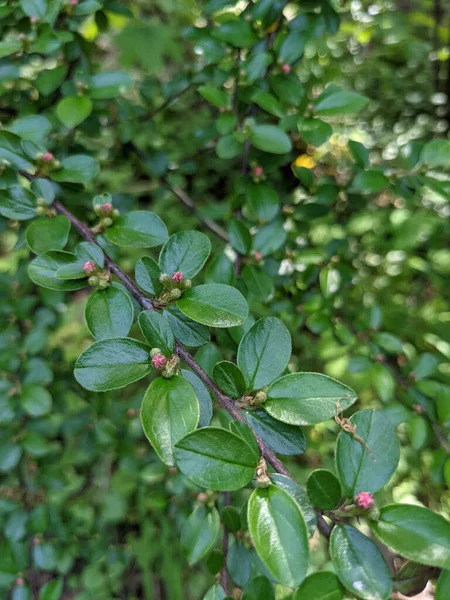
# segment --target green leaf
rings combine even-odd
[[[264,221],[269,221],[277,215],[279,211],[279,198],[277,193],[270,185],[263,183],[249,185],[247,189],[248,201],[251,211],[256,215],[259,220]]]
[[[364,440],[370,449],[370,454],[365,446],[355,439],[352,434],[342,430],[338,437],[335,450],[336,469],[344,491],[347,496],[352,497],[362,491],[374,493],[381,489],[391,478],[398,464],[400,455],[400,443],[393,427],[386,417],[379,412],[372,410],[365,410],[355,413],[350,419],[351,426],[356,426],[355,434]]]
[[[86,285],[86,281],[83,279],[73,280],[61,279],[57,277],[57,273],[60,268],[65,265],[73,264],[77,262],[77,257],[73,254],[65,252],[52,251],[35,258],[30,264],[28,268],[28,273],[31,280],[38,285],[54,290],[65,291],[74,291],[80,289]]]
[[[159,265],[161,272],[171,275],[176,272],[181,272],[185,278],[190,279],[200,272],[209,256],[211,249],[211,244],[207,236],[200,232],[196,231],[182,231],[170,237],[161,250],[159,258]]]
[[[205,427],[187,435],[175,445],[174,454],[176,463],[181,472],[199,486],[217,491],[231,491],[239,489],[248,484],[253,478],[258,461],[249,445],[239,436],[226,430],[213,427]]]
[[[214,366],[213,373],[213,379],[222,390],[229,396],[236,399],[242,397],[246,389],[243,375],[239,368],[234,363],[227,361],[221,361]]]
[[[307,481],[307,493],[313,505],[323,510],[332,510],[338,503],[342,496],[340,483],[333,473],[324,469],[317,469],[311,473]]]
[[[222,522],[227,529],[232,532],[236,532],[240,530],[242,526],[241,520],[239,512],[235,507],[230,505],[225,505],[220,512],[220,518]]]
[[[392,548],[401,555],[418,563],[438,567],[445,569],[450,569],[450,524],[448,520],[424,507],[409,505],[390,505],[382,508],[378,520],[370,523],[371,530],[383,543]]]
[[[435,594],[435,600],[446,600],[447,595],[450,588],[450,570],[443,570],[440,575],[437,584]]]
[[[295,593],[292,600],[343,600],[345,593],[343,588],[338,578],[334,573],[327,571],[323,571],[321,572],[317,572],[307,576]]]
[[[301,118],[298,122],[298,130],[303,140],[308,144],[317,147],[328,141],[332,134],[332,127],[327,123],[320,119],[314,118]]]
[[[141,421],[145,434],[160,458],[164,463],[170,466],[174,466],[174,445],[197,427],[199,418],[199,404],[192,385],[182,377],[176,376],[169,379],[158,377],[151,383],[144,396],[141,408]]]
[[[39,600],[60,600],[62,594],[64,581],[63,578],[57,578],[48,582],[41,587],[39,594]]]
[[[58,215],[49,219],[45,218],[35,221],[27,228],[26,235],[26,240],[31,250],[37,254],[42,254],[52,250],[62,250],[67,243],[71,225],[69,219],[62,215]]]
[[[154,311],[147,310],[140,313],[138,318],[139,326],[143,334],[151,348],[159,348],[166,357],[170,357],[174,351],[174,344],[175,342],[172,330],[168,322],[163,315]]]
[[[181,533],[181,545],[184,553],[188,561],[189,565],[193,565],[203,558],[215,544],[220,528],[220,521],[218,512],[215,507],[208,508],[202,505],[197,507],[184,523]]]
[[[22,9],[24,13],[30,17],[34,17],[44,21],[45,19],[48,6],[47,4],[47,0],[20,0],[20,4]]]
[[[206,327],[192,320],[181,312],[176,306],[171,306],[163,312],[164,317],[167,319],[176,338],[184,345],[191,347],[197,347],[202,346],[210,341],[210,332]]]
[[[285,37],[280,47],[278,55],[279,60],[283,63],[292,64],[294,63],[302,57],[304,52],[305,46],[308,40],[308,35],[305,31],[293,30]]]
[[[248,425],[243,422],[235,420],[232,420],[229,425],[230,431],[243,438],[251,449],[257,461],[260,457],[260,452],[258,444],[254,434]]]
[[[92,99],[101,100],[115,98],[128,90],[132,85],[132,79],[126,74],[122,72],[106,72],[95,75],[90,79],[88,93]]]
[[[253,240],[253,251],[259,251],[264,257],[273,253],[286,243],[287,235],[283,225],[283,222],[281,218],[277,218],[259,228]]]
[[[33,164],[26,156],[23,150],[20,137],[12,133],[5,130],[0,130],[0,158],[5,160],[18,170],[25,170],[30,172],[34,172],[34,168]]]
[[[235,219],[230,219],[228,231],[230,242],[233,248],[238,252],[243,255],[247,255],[250,253],[252,244],[252,238],[250,233],[246,226],[239,220]]]
[[[74,128],[83,122],[92,112],[93,104],[91,100],[84,96],[65,97],[59,102],[56,108],[56,113],[60,121],[67,127],[71,129]]]
[[[22,391],[21,404],[27,414],[33,417],[40,417],[49,413],[52,407],[52,396],[46,389],[38,385],[30,384],[24,384]]]
[[[229,574],[234,583],[240,587],[243,587],[248,581],[250,577],[252,564],[251,555],[249,551],[242,542],[234,538],[229,546],[227,556],[226,567]]]
[[[161,219],[155,214],[149,211],[134,211],[116,220],[112,227],[106,230],[105,236],[110,242],[120,246],[149,248],[160,245],[166,242],[168,238],[167,228]]]
[[[20,136],[24,140],[30,141],[38,144],[44,142],[52,128],[52,124],[45,116],[29,115],[16,120],[10,128],[12,132]]]
[[[392,594],[392,577],[381,553],[373,542],[353,527],[346,525],[336,525],[332,532],[330,540],[330,552],[338,577],[346,588],[359,598],[366,600],[387,600]]]
[[[237,356],[237,363],[244,376],[249,391],[261,388],[272,381],[283,372],[287,365],[292,351],[290,334],[283,322],[274,317],[267,317],[257,321],[246,334],[240,343]]]
[[[217,28],[212,30],[212,35],[214,38],[228,43],[235,47],[239,48],[252,46],[258,42],[258,38],[249,23],[241,19],[242,20],[230,21],[221,25]]]
[[[361,171],[355,176],[351,187],[353,191],[364,194],[378,193],[384,189],[388,185],[389,181],[381,171],[375,170]]]
[[[121,388],[149,374],[152,369],[149,353],[150,349],[146,344],[129,338],[115,338],[113,339],[100,340],[94,343],[81,354],[76,363],[74,372],[76,380],[86,389],[93,391],[101,392]]]
[[[22,447],[18,444],[12,443],[8,441],[0,441],[0,472],[5,473],[15,468],[19,462],[22,454]]]
[[[65,79],[68,71],[68,65],[62,65],[52,69],[41,72],[36,81],[36,86],[40,94],[45,97],[48,96],[61,86]]]
[[[209,589],[203,599],[204,600],[225,600],[226,598],[226,594],[223,589],[219,584],[216,584]]]
[[[150,257],[145,256],[136,263],[135,270],[135,278],[137,283],[142,290],[154,296],[158,296],[163,291],[163,287],[160,281],[161,271],[155,260]]]
[[[216,149],[216,153],[218,157],[224,160],[229,160],[235,158],[240,155],[243,151],[244,147],[243,143],[239,142],[231,133],[220,138],[217,144]]]
[[[64,159],[61,164],[61,169],[52,173],[50,177],[53,180],[57,182],[66,182],[83,184],[93,179],[100,171],[100,167],[98,161],[87,155],[76,155]]]
[[[18,39],[10,39],[12,40],[7,40],[0,42],[0,59],[9,56],[18,52],[22,49],[22,42]]]
[[[282,107],[279,101],[276,97],[269,93],[262,90],[258,90],[252,95],[251,100],[261,108],[270,114],[280,118],[284,116],[285,112]]]
[[[242,277],[247,287],[250,294],[259,302],[266,302],[274,295],[274,289],[273,278],[260,268],[245,266],[242,272]]]
[[[89,330],[93,336],[98,340],[119,337],[127,337],[133,322],[134,310],[132,302],[128,294],[119,288],[111,286],[106,289],[97,291],[90,296],[86,304],[85,313],[86,322]]]
[[[297,587],[305,577],[308,567],[309,549],[307,529],[301,511],[294,499],[284,490],[274,485],[265,488],[255,489],[250,497],[248,505],[248,519],[249,531],[256,551],[267,569],[276,580],[287,587]]]
[[[196,322],[213,327],[223,328],[241,325],[247,317],[248,313],[248,306],[246,301],[239,291],[230,286],[219,284],[205,284],[196,287],[184,293],[182,297],[176,304],[181,312]]]
[[[443,139],[437,139],[426,143],[422,150],[420,157],[420,161],[427,164],[430,168],[443,167],[447,167],[450,163],[450,141]]]
[[[322,116],[331,116],[355,113],[362,109],[369,101],[369,99],[353,91],[344,90],[336,86],[332,85],[327,87],[323,93],[314,101],[315,109],[315,114]]]
[[[272,125],[255,125],[252,129],[249,138],[252,145],[256,148],[263,151],[274,154],[284,154],[291,151],[292,145],[290,138],[284,131],[277,127]]]
[[[244,595],[242,600],[275,600],[275,593],[272,584],[268,578],[264,576],[258,576],[248,582],[244,589]]]
[[[305,100],[306,94],[305,88],[296,75],[290,73],[287,77],[286,75],[280,76],[273,76],[269,77],[269,81],[272,88],[275,93],[281,101],[288,105],[299,107],[303,102]]]
[[[340,407],[343,411],[356,401],[357,397],[354,391],[332,378],[318,373],[293,373],[280,378],[271,385],[267,392],[268,399],[263,407],[271,416],[280,421],[294,425],[313,425],[332,418],[336,414],[337,404],[340,400]]]
[[[58,269],[56,274],[58,278],[65,279],[81,279],[87,277],[83,270],[84,264],[89,261],[93,261],[100,269],[103,269],[105,257],[101,248],[94,243],[86,242],[82,242],[77,247],[75,251],[76,255],[76,260],[72,263],[62,266]]]
[[[356,163],[359,166],[365,169],[369,169],[370,163],[369,152],[362,143],[352,140],[348,140],[348,146],[350,151]]]
[[[200,86],[197,91],[211,104],[219,108],[223,107],[223,108],[227,107],[230,103],[230,96],[225,92],[216,88],[209,86]]]
[[[209,425],[212,419],[213,411],[211,396],[208,390],[199,378],[199,377],[192,372],[181,368],[181,374],[192,386],[199,402],[200,412],[198,427],[205,427]]]
[[[274,419],[263,410],[258,409],[244,412],[244,416],[251,427],[260,438],[275,452],[286,455],[297,455],[303,453],[306,448],[306,440],[302,429],[299,427],[279,422]]]
[[[9,190],[9,196],[0,196],[0,214],[9,219],[18,220],[28,220],[36,217],[36,197],[28,190],[19,186],[13,185]]]

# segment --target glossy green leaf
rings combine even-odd
[[[144,431],[147,437],[160,458],[164,463],[170,466],[174,466],[174,445],[185,436],[196,429],[199,418],[199,404],[193,388],[183,377],[176,376],[169,379],[158,377],[151,383],[144,396],[141,408],[141,420]]]
[[[227,107],[230,103],[230,96],[225,92],[216,88],[209,86],[200,86],[197,90],[209,103],[217,107]]]
[[[74,372],[76,380],[86,389],[93,391],[101,392],[120,388],[140,379],[150,373],[152,369],[149,352],[151,348],[141,342],[127,338],[115,338],[111,339],[101,340],[94,343],[81,354],[76,363]]]
[[[241,421],[236,420],[232,420],[229,425],[230,431],[241,437],[245,440],[253,453],[256,460],[260,459],[260,451],[258,443],[255,436],[253,432],[247,424]]]
[[[240,530],[242,526],[241,519],[238,511],[235,507],[230,505],[225,505],[220,512],[220,518],[223,524],[228,530],[232,532],[236,532]]]
[[[199,486],[219,491],[230,491],[242,488],[252,480],[258,461],[248,444],[239,436],[226,430],[213,427],[205,427],[190,434],[178,442],[174,451],[175,461],[181,472]]]
[[[63,578],[55,578],[43,585],[39,593],[39,600],[60,600],[62,594],[64,581]]]
[[[57,272],[62,266],[77,263],[77,257],[73,254],[65,252],[52,251],[35,258],[30,264],[28,268],[28,273],[31,280],[38,285],[50,289],[62,291],[74,291],[80,289],[86,285],[86,280],[73,280],[61,279],[57,277]]]
[[[28,220],[36,217],[36,198],[30,191],[25,189],[20,186],[13,186],[8,189],[9,195],[0,196],[0,214],[9,219],[20,220]]]
[[[161,270],[158,264],[150,257],[144,257],[136,263],[135,270],[135,279],[141,289],[151,295],[157,296],[162,292],[163,288],[162,284],[160,282]]]
[[[41,20],[45,20],[46,12],[48,7],[47,0],[20,0],[20,4],[22,9],[27,16],[37,18]]]
[[[192,372],[185,369],[181,369],[182,376],[192,385],[198,401],[200,409],[200,413],[198,427],[205,427],[209,425],[211,421],[213,413],[213,407],[210,393],[197,375]]]
[[[214,38],[228,43],[238,48],[246,47],[254,45],[259,40],[249,23],[243,20],[236,20],[234,21],[230,21],[219,26],[218,28],[214,29],[212,34]]]
[[[335,451],[336,469],[344,491],[350,498],[363,491],[374,493],[381,489],[391,478],[398,464],[400,455],[400,443],[393,427],[386,417],[379,412],[372,410],[365,410],[355,413],[350,419],[351,426],[356,426],[355,434],[365,441],[370,451],[349,433],[344,431],[339,434],[336,445]]]
[[[88,93],[90,97],[97,100],[102,100],[114,98],[127,91],[132,85],[132,81],[128,74],[121,72],[105,72],[94,75],[90,80]]]
[[[49,413],[52,407],[52,397],[48,390],[39,385],[29,384],[24,384],[22,391],[21,403],[27,414],[33,417],[40,417]]]
[[[447,167],[450,162],[450,141],[446,139],[437,139],[426,143],[422,150],[420,157],[420,161],[427,164],[430,168],[443,167]]]
[[[214,380],[221,389],[229,396],[236,399],[242,397],[246,389],[243,375],[239,368],[234,363],[227,361],[221,361],[214,366],[213,375]]]
[[[283,130],[278,127],[271,125],[255,125],[252,129],[249,138],[251,143],[255,148],[273,154],[284,154],[291,151],[292,145],[290,138]]]
[[[317,469],[311,473],[307,481],[307,493],[313,505],[323,510],[331,510],[337,505],[341,498],[341,487],[339,481],[334,474],[327,470],[323,469]]]
[[[98,161],[87,155],[76,155],[64,159],[61,163],[61,168],[51,174],[51,179],[57,182],[66,182],[83,184],[90,181],[98,175],[100,171],[100,167]]]
[[[162,313],[168,321],[176,338],[184,345],[191,347],[197,347],[202,346],[210,341],[210,332],[205,326],[195,322],[185,315],[175,306],[171,306]]]
[[[226,598],[226,594],[223,589],[219,584],[216,584],[209,589],[206,594],[203,598],[203,600],[225,600]]]
[[[244,376],[249,390],[259,389],[271,382],[284,371],[291,355],[291,336],[283,322],[274,317],[267,317],[257,321],[240,342],[237,358],[237,363]]]
[[[249,291],[256,300],[260,302],[266,302],[274,295],[274,287],[273,278],[261,269],[248,266],[245,266],[242,272],[242,277]]]
[[[91,114],[93,106],[92,101],[88,98],[84,96],[73,96],[64,98],[59,102],[56,108],[56,113],[60,121],[68,128],[74,128],[80,124]]]
[[[103,269],[105,261],[105,257],[101,248],[94,243],[86,242],[82,242],[75,248],[76,259],[75,261],[66,265],[62,265],[57,271],[57,277],[63,279],[81,279],[86,278],[86,273],[84,273],[83,268],[84,264],[89,261],[93,261],[100,269]]]
[[[252,238],[250,233],[246,226],[239,220],[235,219],[231,219],[229,223],[228,232],[230,242],[233,248],[239,253],[247,256],[250,252],[252,244]]]
[[[391,597],[392,587],[392,576],[381,553],[373,542],[353,527],[346,525],[336,525],[332,532],[330,540],[330,553],[339,579],[348,590],[359,598],[366,600],[386,600]]]
[[[275,252],[286,243],[287,235],[281,218],[277,218],[259,228],[253,239],[253,250],[261,252],[262,256],[267,256]]]
[[[151,348],[159,348],[164,355],[169,357],[173,354],[175,341],[172,330],[168,322],[162,314],[148,310],[140,313],[138,319],[141,330]]]
[[[251,555],[248,549],[244,545],[243,543],[235,538],[229,546],[227,555],[226,566],[229,575],[236,585],[243,587],[248,581],[250,577],[252,564]]]
[[[284,116],[285,112],[281,104],[277,98],[273,95],[269,93],[262,90],[257,90],[252,96],[252,101],[268,113],[280,118]]]
[[[269,579],[265,576],[259,576],[250,580],[244,588],[244,593],[243,600],[275,600],[275,593],[272,584]]]
[[[119,288],[111,286],[106,289],[97,291],[90,296],[86,304],[85,313],[86,322],[89,330],[95,339],[99,340],[117,337],[127,337],[133,322],[134,311],[132,302],[128,294]]]
[[[370,523],[372,531],[383,543],[392,548],[402,556],[421,564],[435,566],[444,569],[450,569],[450,522],[440,515],[435,513],[425,507],[406,505],[391,505],[383,507],[380,512],[379,519]]]
[[[231,133],[220,138],[217,144],[216,149],[216,153],[218,157],[224,160],[230,160],[239,156],[242,152],[244,147],[243,143],[239,142]]]
[[[343,600],[345,592],[338,578],[334,573],[327,571],[320,572],[317,572],[307,576],[295,593],[292,600]]]
[[[383,190],[387,186],[389,182],[385,175],[381,171],[375,170],[369,170],[367,171],[362,171],[356,175],[352,183],[352,190],[364,194],[378,193]]]
[[[352,140],[348,140],[348,146],[350,151],[354,159],[359,166],[366,169],[370,166],[369,152],[362,143]]]
[[[260,488],[253,491],[248,504],[248,517],[249,531],[256,551],[267,569],[276,580],[287,587],[297,587],[305,577],[308,566],[309,552],[308,534],[303,516],[295,500],[283,489],[271,484],[268,488]]]
[[[37,144],[41,143],[45,141],[52,128],[52,124],[46,117],[37,115],[30,115],[17,119],[10,128],[11,131],[19,136],[24,140],[34,142]]]
[[[247,189],[248,199],[249,206],[254,214],[262,221],[269,221],[275,217],[279,211],[279,197],[273,187],[265,183],[250,184]]]
[[[168,235],[167,228],[161,219],[155,214],[149,211],[134,211],[116,220],[112,227],[106,230],[105,235],[110,242],[120,246],[133,247],[141,247],[148,248],[160,245],[167,241]]]
[[[23,150],[20,137],[3,129],[0,132],[0,159],[4,159],[17,169],[33,172],[34,168],[33,164],[26,156]]]
[[[207,236],[200,232],[196,231],[182,231],[170,237],[168,241],[164,244],[159,257],[159,265],[161,272],[170,275],[176,272],[180,272],[188,279],[197,275],[204,265],[209,256],[211,249],[211,244]]]
[[[368,103],[369,99],[353,91],[344,90],[336,86],[332,85],[327,87],[321,95],[314,101],[315,109],[315,114],[322,116],[331,116],[349,114],[360,111]]]
[[[197,507],[184,523],[181,533],[181,545],[189,564],[193,565],[203,558],[210,549],[214,546],[219,532],[220,524],[219,514],[215,507],[209,508],[202,505]]]
[[[62,250],[67,243],[71,225],[67,217],[62,215],[58,215],[49,219],[45,218],[38,219],[29,226],[26,232],[26,240],[31,250],[37,254],[42,254],[52,250],[57,251]]]
[[[343,411],[356,401],[357,397],[353,390],[328,376],[316,373],[294,373],[282,377],[273,383],[267,391],[268,398],[263,407],[271,416],[280,421],[294,425],[313,425],[329,419],[335,416],[338,402]]]
[[[184,293],[182,297],[176,304],[180,311],[191,319],[197,322],[208,326],[221,328],[237,326],[244,322],[248,314],[248,306],[246,301],[239,291],[233,287],[221,284],[204,284],[191,289]]]
[[[299,427],[282,423],[274,419],[262,409],[258,409],[244,412],[244,415],[248,423],[258,436],[275,452],[286,455],[297,455],[303,453],[306,448],[306,440],[302,429]]]
[[[301,137],[306,143],[316,147],[321,145],[328,141],[332,134],[332,128],[329,124],[318,118],[301,118],[298,122],[298,129]]]
[[[22,47],[22,42],[18,39],[12,39],[8,40],[0,41],[0,58],[6,57],[16,53],[20,51]]]
[[[448,593],[450,589],[450,570],[443,570],[440,575],[436,587],[435,596],[435,600],[446,600]]]

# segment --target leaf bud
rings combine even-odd
[[[88,284],[93,287],[96,287],[99,283],[100,280],[99,280],[98,276],[94,275],[88,278]]]
[[[175,300],[179,298],[180,298],[181,294],[182,293],[180,289],[176,288],[174,289],[172,289],[169,294],[170,299]]]

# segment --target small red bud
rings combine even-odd
[[[284,64],[283,63],[282,68],[283,73],[288,74],[289,74],[291,70],[291,66],[288,64]]]
[[[208,498],[206,494],[203,492],[202,492],[198,494],[197,498],[198,502],[203,503],[205,503],[206,502]]]
[[[33,16],[30,18],[30,22],[32,23],[36,23],[40,21],[39,17]]]
[[[372,494],[368,492],[360,492],[355,498],[355,504],[360,508],[367,510],[373,507],[374,503],[374,499]]]
[[[102,211],[106,212],[110,212],[113,208],[111,203],[105,203],[101,205],[101,207]]]
[[[43,154],[42,159],[45,162],[49,163],[53,161],[54,160],[54,156],[51,152],[47,152]]]
[[[17,577],[16,582],[17,585],[19,586],[23,586],[25,582],[23,578],[21,577]]]
[[[92,273],[96,270],[97,266],[95,262],[93,261],[87,261],[83,266],[83,272],[87,274],[91,274]]]
[[[176,283],[180,283],[184,280],[184,276],[181,272],[177,271],[172,275],[171,280]]]
[[[416,413],[418,414],[422,414],[424,411],[423,407],[419,404],[415,404],[413,408]]]
[[[157,354],[152,358],[151,363],[152,361],[152,366],[156,369],[163,369],[166,365],[167,361],[166,357],[162,354]]]
[[[78,4],[78,0],[69,0],[69,5],[72,6],[77,6]]]
[[[261,260],[263,257],[262,253],[258,251],[257,250],[254,254],[255,259],[257,260]]]
[[[258,177],[263,175],[264,171],[262,167],[260,166],[256,166],[253,171],[254,175]]]

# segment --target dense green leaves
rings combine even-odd
[[[283,422],[294,425],[312,425],[326,420],[336,415],[338,408],[344,410],[353,404],[356,399],[356,395],[350,388],[327,376],[315,373],[297,373],[284,376],[273,383],[267,391],[268,399],[263,408],[274,418]]]
[[[141,342],[127,338],[114,338],[97,341],[81,354],[76,363],[74,373],[76,380],[86,389],[99,392],[120,388],[140,379],[149,373],[152,369],[149,356],[150,348]]]
[[[289,332],[286,327],[279,319],[271,317],[258,320],[246,334],[239,345],[237,360],[238,365],[244,376],[249,390],[259,389],[274,380],[286,367],[291,355],[291,340]]]
[[[248,484],[253,477],[258,461],[249,445],[239,436],[226,430],[213,427],[205,427],[188,435],[177,443],[174,452],[176,463],[180,470],[195,483],[200,486],[220,491],[238,489]]]
[[[221,284],[204,284],[187,291],[177,303],[178,309],[189,318],[199,323],[209,326],[223,328],[236,326],[242,324],[246,319],[248,312],[248,306],[243,296],[234,288],[230,286]]]
[[[211,244],[207,236],[197,231],[183,231],[170,237],[163,247],[160,254],[159,261],[159,265],[161,272],[171,275],[176,272],[181,272],[185,278],[192,278],[201,270],[209,256],[211,249]]]
[[[366,600],[386,600],[390,597],[392,590],[392,580],[390,572],[381,553],[373,542],[353,527],[346,525],[336,525],[333,530],[330,540],[330,552],[338,577],[347,589],[359,598]]]
[[[26,156],[22,147],[20,137],[12,133],[5,130],[0,130],[0,159],[4,159],[13,166],[18,169],[29,171],[33,172],[34,169],[33,164]]]
[[[181,543],[183,550],[190,565],[194,564],[203,558],[208,551],[213,547],[219,532],[220,522],[219,515],[215,507],[209,508],[202,506],[198,506],[188,518],[184,524],[181,533]]]
[[[67,242],[70,229],[70,221],[64,215],[59,215],[49,219],[40,219],[31,224],[28,228],[26,234],[26,239],[29,246],[36,254],[42,254],[52,250],[62,250]]]
[[[196,429],[199,418],[199,404],[193,388],[184,378],[176,376],[169,379],[160,376],[152,382],[143,399],[141,409],[141,421],[145,433],[161,460],[170,466],[174,466],[174,445],[186,435]]]
[[[450,523],[440,515],[420,506],[404,505],[390,505],[381,509],[379,519],[370,523],[373,532],[383,543],[392,548],[401,555],[420,564],[430,565],[446,569],[450,569]]]
[[[429,142],[424,146],[420,156],[421,161],[425,163],[432,168],[449,166],[450,158],[450,141],[443,139],[437,139]]]
[[[83,184],[93,179],[101,171],[98,162],[94,159],[86,155],[78,155],[66,158],[61,163],[61,168],[53,173],[52,173],[51,177],[54,181],[61,182],[78,183]]]
[[[36,200],[33,194],[29,191],[18,186],[12,186],[9,190],[9,195],[0,195],[0,214],[7,218],[21,221],[30,219],[36,217]]]
[[[168,234],[167,229],[163,222],[158,216],[151,212],[147,211],[134,211],[115,221],[114,225],[106,231],[105,235],[109,241],[120,246],[149,248],[163,244],[167,240]]]
[[[305,577],[308,565],[309,549],[307,530],[303,516],[295,500],[284,490],[271,484],[268,488],[255,489],[250,498],[248,506],[248,519],[249,529],[255,549],[267,569],[277,581],[288,587],[297,587]]]
[[[168,322],[163,315],[154,311],[150,311],[149,310],[140,313],[138,318],[140,327],[143,334],[151,348],[159,348],[165,356],[170,357],[174,350],[174,344],[175,342],[173,333]]]
[[[336,446],[336,467],[343,488],[346,494],[351,497],[362,491],[375,493],[389,481],[397,466],[400,454],[400,444],[394,429],[388,420],[381,413],[371,410],[364,410],[353,415],[350,419],[351,425],[356,427],[355,433],[361,440],[356,439],[351,433],[343,431],[339,434]],[[361,441],[365,441],[366,447]]]
[[[133,322],[134,311],[132,302],[128,294],[120,288],[111,286],[105,290],[99,290],[90,296],[86,305],[85,314],[86,322],[91,333],[97,340],[118,337],[124,337],[128,334]]]
[[[65,291],[72,291],[80,289],[86,285],[85,281],[80,279],[74,280],[67,280],[58,278],[57,273],[61,267],[75,264],[77,261],[77,257],[70,253],[64,252],[52,251],[41,255],[34,259],[29,266],[28,271],[31,280],[40,286],[54,290]]]
[[[328,571],[324,571],[311,574],[305,579],[297,590],[293,597],[293,600],[343,600],[345,592],[338,578],[334,573]]]

